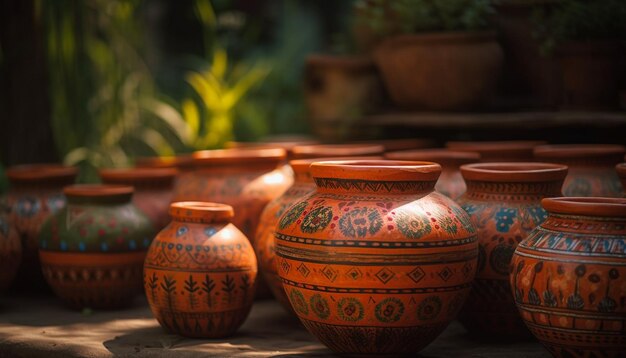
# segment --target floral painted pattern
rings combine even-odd
[[[281,219],[278,224],[280,229],[284,229],[292,224],[302,215],[308,204],[306,201],[304,201],[297,204],[290,209]]]
[[[379,212],[375,209],[363,207],[353,209],[340,219],[339,226],[344,235],[352,238],[363,237],[376,234],[383,226],[383,222]]]
[[[397,224],[398,228],[402,233],[405,236],[411,239],[418,239],[430,233],[432,229],[428,220],[426,216],[418,215],[411,215],[408,213],[398,212],[397,219]]]
[[[313,233],[324,229],[329,224],[332,219],[333,215],[331,207],[320,206],[308,213],[304,218],[300,227],[303,232],[308,233]]]
[[[518,214],[518,209],[502,207],[498,209],[494,216],[496,223],[496,230],[499,232],[508,232]]]

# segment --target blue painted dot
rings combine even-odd
[[[182,244],[177,244],[176,247],[177,251],[178,251],[182,250],[183,246]]]
[[[205,235],[209,237],[213,236],[216,232],[216,229],[213,227],[206,227],[204,231]]]
[[[68,248],[68,246],[66,242],[65,241],[61,241],[60,244],[60,248],[62,251],[66,251]]]
[[[108,251],[108,244],[105,242],[104,241],[101,245],[101,250],[104,251]]]
[[[190,252],[191,250],[192,252],[193,247],[192,245],[188,245],[185,247],[186,251]]]
[[[171,243],[170,242],[167,246],[168,249],[171,250],[173,249],[174,245]]]
[[[86,246],[84,242],[79,242],[79,249],[80,251],[84,251],[86,250]]]
[[[136,249],[136,244],[135,240],[130,240],[128,244],[130,249],[132,250]]]
[[[177,238],[178,237],[187,233],[188,229],[186,226],[183,226],[179,227],[176,233]]]

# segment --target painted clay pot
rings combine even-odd
[[[171,204],[170,211],[172,222],[156,236],[149,249],[144,266],[144,286],[150,307],[154,315],[161,325],[170,332],[189,337],[218,338],[232,335],[245,320],[252,306],[257,278],[257,262],[251,245],[243,233],[232,224],[233,210],[231,206],[204,202],[179,202]]]
[[[517,245],[538,225],[545,220],[547,213],[541,208],[541,199],[561,195],[561,188],[567,172],[567,166],[545,163],[518,163],[487,163],[469,164],[461,166],[461,171],[467,185],[467,191],[457,201],[469,215],[477,230],[479,242],[478,270],[471,292],[463,309],[458,318],[471,335],[489,340],[505,340],[512,341],[530,337],[529,333],[518,315],[510,290],[508,276],[511,257]]]
[[[626,197],[626,163],[621,163],[617,165],[616,166],[616,170],[622,184],[623,196]]]
[[[474,163],[480,161],[480,154],[473,152],[468,152],[454,151],[443,149],[427,149],[423,150],[417,150],[403,151],[387,153],[385,157],[392,160],[427,161],[435,162],[441,165],[442,171],[435,188],[439,192],[453,199],[460,197],[466,191],[466,186],[461,174],[459,167],[464,164]]]
[[[246,237],[254,238],[262,211],[269,202],[284,193],[293,182],[293,176],[286,171],[283,164],[286,154],[284,149],[275,148],[265,149],[234,149],[202,151],[194,153],[194,170],[184,182],[180,182],[174,194],[174,201],[200,201],[224,203],[232,206],[236,214],[232,220],[233,224],[243,232]],[[260,279],[257,288],[257,297],[263,298],[272,296],[264,281]]]
[[[281,216],[276,232],[276,249],[279,273],[291,304],[304,326],[323,343],[340,354],[395,355],[417,352],[435,339],[456,315],[468,294],[476,269],[477,249],[476,232],[466,213],[450,199],[433,190],[441,169],[438,164],[427,162],[382,161],[340,161],[318,162],[311,165],[310,170],[317,187],[315,193],[297,202]]]
[[[613,197],[621,197],[622,191],[619,178],[615,170],[615,165],[621,162],[626,151],[626,147],[618,145],[574,144],[572,145],[548,145],[536,147],[534,153],[537,160],[546,161],[563,164],[569,166],[569,172],[563,187],[563,195],[568,196],[590,196]]]
[[[41,270],[38,254],[38,237],[42,226],[45,221],[65,206],[66,200],[63,194],[63,187],[73,183],[78,172],[77,168],[51,164],[30,164],[11,167],[6,172],[10,182],[10,189],[7,194],[6,200],[9,211],[9,223],[17,232],[20,237],[22,248],[22,255],[21,264],[15,284],[28,290],[37,290],[46,286]]]
[[[45,221],[40,234],[39,253],[44,275],[51,288],[68,306],[75,308],[100,308],[105,309],[118,308],[130,305],[136,294],[140,292],[142,285],[142,268],[147,249],[154,235],[154,230],[148,217],[131,203],[133,188],[129,186],[107,185],[73,185],[65,188],[64,192],[67,198],[67,206]]]
[[[184,183],[191,178],[194,167],[193,162],[193,158],[189,153],[176,156],[150,157],[140,157],[135,160],[135,166],[138,168],[174,168],[178,170],[178,173],[174,181],[172,192],[176,193],[179,187],[183,187],[187,184]]]
[[[626,295],[626,253],[624,249],[626,241],[626,199],[587,197],[543,199],[542,203],[549,217],[519,244],[513,256],[510,274],[512,293],[522,318],[530,330],[555,357],[623,357],[626,352],[626,309],[624,302]]]
[[[110,184],[129,185],[134,187],[133,203],[149,217],[155,227],[155,231],[159,231],[169,223],[168,209],[172,199],[172,193],[174,181],[178,172],[176,168],[130,168],[126,169],[108,169],[100,170],[99,174],[104,184]]]
[[[16,230],[9,223],[9,219],[7,214],[3,212],[0,212],[0,292],[6,290],[14,280],[22,259],[22,248],[20,238]]]
[[[446,143],[446,147],[451,150],[458,151],[465,151],[476,152],[480,154],[482,162],[526,162],[533,161],[533,149],[539,145],[545,144],[545,141],[533,141],[513,140],[511,141],[480,141],[474,142],[452,141]]]

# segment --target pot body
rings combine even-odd
[[[456,315],[467,295],[475,272],[477,252],[475,232],[466,213],[451,200],[433,190],[440,168],[437,164],[429,163],[438,168],[435,176],[423,180],[419,178],[423,173],[400,174],[414,175],[419,179],[403,180],[386,168],[352,172],[352,166],[339,164],[328,170],[315,172],[318,162],[310,166],[318,191],[297,202],[281,216],[276,231],[276,244],[278,272],[291,305],[305,327],[323,343],[340,354],[396,355],[417,352],[436,338]]]
[[[530,330],[555,357],[623,357],[626,350],[626,308],[622,303],[626,294],[626,252],[623,247],[626,240],[626,201],[622,199],[613,199],[622,201],[622,216],[596,215],[592,212],[586,213],[558,213],[546,208],[549,212],[548,218],[519,244],[513,256],[510,276],[512,292],[521,316]]]
[[[5,290],[10,286],[14,279],[22,259],[22,248],[19,235],[15,229],[9,223],[8,216],[3,213],[0,213],[0,292]]]
[[[149,249],[144,265],[144,286],[149,305],[155,317],[164,328],[171,332],[189,337],[216,338],[230,336],[238,329],[245,320],[253,303],[257,273],[257,262],[251,245],[246,237],[232,224],[225,220],[217,222],[203,217],[184,203],[172,203],[172,222],[158,234]]]

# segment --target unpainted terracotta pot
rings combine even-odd
[[[22,245],[18,234],[14,227],[9,224],[9,219],[7,213],[0,212],[0,292],[5,291],[12,283],[16,275],[22,259]]]
[[[519,244],[513,256],[510,276],[512,293],[522,318],[530,330],[555,357],[623,357],[626,350],[626,307],[623,303],[626,292],[626,253],[624,249],[626,241],[626,199],[587,197],[543,199],[542,204],[548,214],[548,218]]]
[[[331,157],[369,156],[383,155],[385,147],[379,144],[370,144],[364,143],[362,144],[330,144],[308,145],[297,146],[293,148],[293,155],[295,159],[307,159]]]
[[[456,315],[467,295],[476,269],[477,250],[476,233],[466,213],[450,199],[433,190],[441,169],[438,164],[426,162],[376,161],[330,161],[313,163],[310,168],[317,187],[316,192],[298,201],[281,216],[276,231],[276,249],[279,273],[291,305],[306,328],[322,342],[337,353],[356,355],[397,355],[417,352],[435,339]]]
[[[78,173],[77,168],[53,164],[29,164],[10,167],[6,172],[11,186],[7,194],[6,201],[9,212],[9,225],[15,229],[20,237],[22,248],[21,264],[16,281],[16,285],[27,290],[38,290],[46,286],[41,270],[38,253],[38,237],[44,221],[64,207],[66,202],[62,187],[73,183]]]
[[[467,191],[457,201],[469,215],[478,232],[479,247],[478,270],[470,294],[464,307],[459,316],[460,321],[471,335],[488,340],[500,340],[513,341],[527,338],[529,333],[518,314],[511,293],[508,279],[510,260],[517,245],[538,225],[545,220],[547,215],[541,206],[541,200],[546,197],[560,196],[563,182],[567,173],[567,166],[545,163],[479,163],[461,166],[461,172],[467,184]]]
[[[386,159],[397,160],[422,161],[429,161],[439,163],[442,167],[442,171],[435,188],[439,192],[453,199],[457,198],[465,192],[466,186],[459,169],[460,165],[474,163],[480,161],[480,154],[476,152],[469,152],[455,151],[444,149],[425,149],[423,150],[416,150],[392,152],[385,155]]]
[[[533,151],[535,147],[546,143],[545,141],[519,140],[513,140],[511,141],[450,141],[446,143],[446,147],[451,150],[458,151],[467,151],[480,153],[481,158],[481,162],[528,162],[534,160]]]
[[[106,169],[100,170],[99,174],[104,184],[110,184],[129,185],[134,187],[133,203],[149,217],[153,224],[156,232],[165,227],[169,222],[168,208],[172,200],[174,180],[178,174],[178,170],[174,168],[127,168],[123,169]]]
[[[144,288],[152,312],[161,325],[170,332],[189,337],[206,338],[218,338],[230,336],[243,324],[252,306],[257,278],[257,262],[251,245],[243,233],[232,224],[233,210],[231,206],[222,204],[202,202],[178,202],[171,204],[170,211],[172,222],[156,236],[150,247],[144,266]]]
[[[616,166],[616,170],[622,184],[623,196],[626,197],[626,161],[625,163],[621,163],[617,165]]]
[[[141,291],[143,262],[149,245],[154,235],[154,230],[150,221],[146,215],[131,203],[133,188],[129,186],[109,185],[72,185],[63,189],[68,201],[66,206],[48,219],[42,227],[39,239],[39,254],[44,275],[48,283],[58,297],[71,307],[76,309],[91,308],[113,309],[128,306],[132,303],[134,297]]]
[[[567,145],[549,145],[536,147],[534,151],[535,158],[538,160],[564,164],[569,167],[569,172],[564,184],[563,191],[564,196],[586,196],[619,197],[623,194],[618,175],[615,170],[615,165],[621,162],[626,151],[626,147],[619,145],[573,144]]]
[[[400,35],[389,37],[379,45],[374,54],[375,61],[380,70],[384,83],[393,102],[399,106],[409,108],[439,110],[465,110],[483,106],[489,102],[495,91],[503,60],[503,52],[496,40],[495,33],[487,32],[450,32],[441,33]]]

